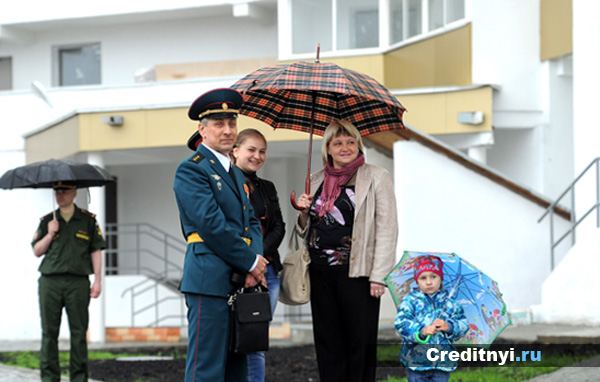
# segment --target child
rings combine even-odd
[[[421,256],[415,261],[414,278],[417,283],[418,287],[413,289],[401,302],[395,321],[395,328],[404,340],[400,356],[401,363],[405,366],[409,382],[428,381],[442,382],[449,380],[450,373],[456,369],[456,362],[447,361],[441,362],[432,362],[427,359],[426,353],[432,346],[442,350],[452,350],[452,344],[467,332],[468,326],[462,307],[452,299],[448,297],[448,291],[441,289],[443,278],[443,262],[438,256]]]

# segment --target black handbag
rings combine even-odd
[[[228,302],[230,313],[230,337],[229,348],[230,352],[245,354],[260,351],[266,351],[269,347],[269,323],[272,318],[270,302],[268,291],[260,286],[250,288],[241,288],[230,294]]]

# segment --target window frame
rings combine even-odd
[[[93,41],[95,42],[76,43],[56,45],[52,47],[52,85],[58,87],[87,86],[102,85],[102,45],[100,41]],[[90,47],[93,46],[99,46],[100,58],[98,78],[98,82],[91,84],[80,84],[66,85],[62,84],[62,77],[61,79],[62,68],[61,53],[65,51],[78,49],[82,49],[86,47]]]
[[[5,61],[8,63],[6,66],[8,70],[8,77],[4,80],[6,80],[7,87],[0,87],[0,92],[5,91],[9,91],[13,90],[14,86],[13,61],[13,60],[12,56],[8,55],[6,56],[0,56],[0,61]],[[1,81],[0,84],[2,83]]]
[[[464,0],[464,18],[448,23],[446,21],[448,16],[447,7],[448,0],[443,0],[443,13],[444,25],[429,32],[429,0],[421,0],[421,33],[394,43],[391,39],[391,22],[390,17],[391,7],[390,0],[378,0],[379,24],[379,46],[367,48],[338,49],[337,28],[337,0],[332,0],[332,23],[331,44],[332,48],[329,52],[321,50],[321,57],[333,57],[358,56],[380,54],[436,36],[463,27],[471,22],[471,0]],[[279,60],[315,59],[315,51],[308,53],[293,53],[292,45],[291,8],[292,0],[278,0],[278,29],[280,33],[279,44]],[[403,0],[403,37],[408,34],[408,0]]]

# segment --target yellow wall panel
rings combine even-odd
[[[483,87],[481,88],[450,92],[407,95],[398,96],[399,100],[407,109],[403,120],[414,129],[430,134],[441,134],[474,133],[492,130],[492,101],[493,91],[491,87]],[[484,113],[484,122],[479,125],[469,125],[458,123],[458,112],[480,111]]]
[[[187,115],[188,108],[174,108],[172,109],[155,109],[145,111],[147,127],[146,130],[146,147],[154,147],[175,146],[185,144],[190,135],[197,129],[197,122],[189,119]]]
[[[436,36],[407,45],[386,53],[384,57],[384,78],[386,87],[394,89],[459,85],[457,86],[472,84],[471,73],[471,24],[461,28]]]
[[[53,158],[62,158],[79,152],[79,116],[76,115],[68,119],[57,125],[47,129],[29,137],[25,140],[26,162],[30,163]]]
[[[146,143],[146,117],[144,111],[117,111],[108,113],[98,113],[80,114],[81,151],[92,151],[112,149],[120,149],[145,147]],[[119,115],[124,117],[124,124],[121,126],[109,126],[103,122],[103,118],[111,115]]]
[[[460,133],[469,133],[486,131],[490,131],[492,128],[493,88],[489,87],[482,88],[457,92],[451,92],[446,94],[446,104],[445,125],[447,134]],[[458,122],[458,112],[479,111],[484,112],[484,120],[482,124],[478,125],[472,125],[462,124]]]
[[[571,54],[573,50],[572,43],[572,31],[573,27],[572,20],[572,0],[540,0],[540,56],[541,60],[546,60],[560,57],[561,55]]]
[[[423,95],[414,95],[398,97],[402,104],[406,107],[407,111],[404,115],[404,119],[405,123],[418,130],[433,134],[442,134],[446,133],[445,122],[445,94],[425,94]]]
[[[283,141],[287,141],[308,140],[309,135],[306,133],[296,131],[288,129],[274,129],[265,123],[253,118],[241,115],[240,116],[238,122],[238,132],[248,128],[254,128],[260,131],[264,135],[268,142]],[[320,137],[315,136],[316,139],[320,139]]]
[[[342,67],[366,74],[372,77],[381,83],[384,83],[384,60],[383,55],[379,54],[374,55],[332,58],[327,58],[320,60],[323,62],[329,62],[334,63]]]

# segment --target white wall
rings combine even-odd
[[[206,6],[207,7],[224,3],[222,0],[171,0],[167,3],[161,0],[152,0],[125,2],[118,0],[106,0],[99,2],[83,3],[76,0],[55,0],[51,4],[41,3],[37,0],[21,0],[19,1],[7,1],[0,4],[0,22],[5,23],[11,23],[29,21],[62,20],[70,18],[87,17],[99,15],[122,14],[137,12],[148,12],[164,10],[186,9],[186,8]]]
[[[511,180],[524,185],[539,192],[543,189],[543,158],[544,148],[542,144],[543,127],[539,127],[532,129],[496,129],[494,132],[494,145],[487,150],[487,164],[496,170],[507,175]]]
[[[105,327],[138,327],[149,326],[159,319],[169,316],[178,315],[183,316],[183,322],[187,322],[185,316],[186,310],[183,295],[167,288],[142,275],[133,276],[107,276],[105,282],[106,314]],[[168,299],[158,305],[158,311],[154,308],[149,309],[135,316],[132,323],[132,312],[131,287],[135,287],[135,291],[140,294],[135,300],[133,308],[137,311],[153,304],[156,300],[155,295],[160,299]],[[181,326],[182,320],[174,318],[160,320],[159,326]],[[154,285],[158,287],[156,291],[153,287],[144,293],[140,293],[144,289]]]
[[[400,225],[398,256],[405,250],[454,252],[463,257],[497,281],[506,301],[509,310],[521,309],[540,302],[541,285],[550,272],[549,233],[547,223],[538,225],[537,220],[543,212],[542,208],[503,187],[416,143],[400,141],[394,144],[395,186],[399,209]],[[557,260],[561,259],[566,249],[560,248]],[[559,227],[564,228],[564,221],[556,221]]]
[[[185,250],[185,244],[181,232],[178,212],[172,187],[174,176],[178,163],[144,164],[121,166],[109,166],[108,171],[117,178],[117,219],[119,224],[146,223],[154,226],[178,239],[181,247]],[[128,268],[130,274],[137,265],[137,257],[135,252],[126,252],[127,248],[131,250],[136,248],[136,238],[132,230],[130,235],[119,235],[119,248],[123,249],[119,254],[119,268]],[[163,255],[164,247],[160,241],[145,235],[141,237],[140,247],[146,250],[151,250],[158,255]],[[164,263],[146,254],[142,254],[140,261],[142,266],[161,272],[164,268]],[[170,260],[183,266],[183,253],[177,251],[169,250]]]
[[[600,157],[600,125],[597,114],[598,107],[597,102],[598,87],[600,83],[600,75],[597,70],[600,64],[600,53],[596,47],[596,43],[600,37],[600,30],[597,16],[600,12],[600,2],[588,2],[580,0],[573,0],[573,132],[575,175],[579,174],[594,158]],[[576,194],[577,216],[581,217],[585,211],[599,201],[596,195],[596,187],[600,187],[596,182],[600,182],[598,178],[589,174],[583,183],[578,184]],[[593,215],[577,229],[580,234],[591,234],[595,228]]]
[[[576,175],[575,171],[579,171],[583,169],[575,169],[574,162],[573,137],[573,89],[572,60],[570,56],[549,61],[547,77],[548,85],[548,125],[544,127],[543,145],[544,149],[544,193],[551,198],[557,198],[560,194],[574,178]]]
[[[37,80],[47,86],[52,86],[52,47],[61,45],[96,42],[101,42],[102,84],[108,85],[121,84],[130,84],[134,82],[134,73],[141,68],[149,68],[159,64],[242,59],[246,58],[273,57],[277,56],[277,32],[275,18],[270,22],[258,22],[249,18],[234,18],[227,16],[217,16],[145,23],[131,23],[103,26],[69,27],[47,30],[34,35],[32,42],[20,45],[10,44],[0,44],[0,56],[13,56],[13,89],[28,88],[33,80]]]
[[[556,267],[554,272],[544,281],[542,291],[542,300],[540,305],[532,307],[533,319],[538,322],[561,323],[572,325],[581,324],[587,324],[596,325],[600,324],[600,305],[593,294],[600,289],[600,279],[597,274],[600,267],[600,230],[594,229],[588,235],[579,238],[577,244],[571,248],[561,263]]]
[[[0,327],[0,338],[9,340],[41,338],[41,334],[38,303],[38,267],[41,260],[34,256],[30,244],[41,217],[52,210],[52,193],[46,190],[0,190],[0,208],[3,212],[3,219],[0,219],[0,232],[2,232],[2,253],[0,257],[0,294],[3,306],[2,310],[3,314]],[[24,164],[24,153],[20,151],[4,151],[0,152],[0,172],[3,173],[13,167]]]
[[[488,151],[488,164],[511,178],[545,194],[543,158],[543,128],[546,122],[544,113],[548,107],[546,91],[548,79],[539,56],[540,47],[539,36],[540,31],[539,1],[504,0],[506,1],[472,1],[472,82],[497,85],[500,89],[494,93],[494,144]],[[512,128],[532,130],[514,132]]]
[[[501,85],[501,91],[495,95],[494,108],[502,110],[541,110],[540,86],[541,82],[541,63],[539,57],[539,6],[539,0],[528,1],[516,0],[504,0],[502,1],[472,1],[472,82],[478,84],[494,84]]]

